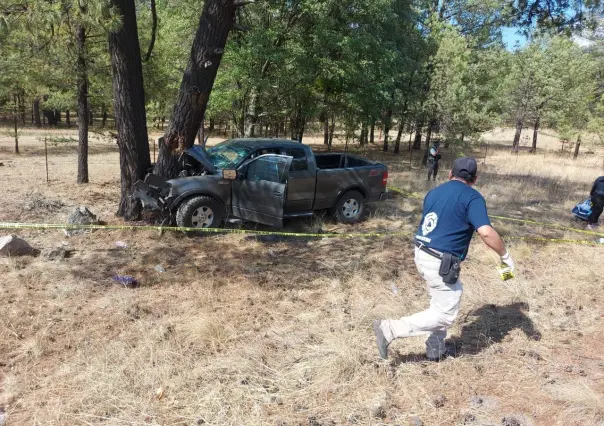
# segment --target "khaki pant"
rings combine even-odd
[[[454,285],[445,284],[439,274],[440,260],[416,248],[415,253],[415,261],[418,271],[426,281],[430,299],[430,305],[428,309],[410,316],[395,320],[383,320],[380,325],[385,337],[389,342],[395,339],[423,335],[428,335],[426,342],[426,355],[430,358],[437,358],[445,353],[445,340],[447,333],[447,328],[452,325],[458,314],[462,291],[462,283],[458,280]]]

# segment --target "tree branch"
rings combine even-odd
[[[151,0],[152,25],[152,29],[151,38],[146,55],[145,54],[144,62],[149,61],[152,53],[156,38],[158,19],[157,20],[156,2],[155,0]]]
[[[255,3],[255,0],[234,0],[232,3],[233,6],[238,7],[246,6],[246,5]]]

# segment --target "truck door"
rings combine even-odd
[[[233,214],[243,219],[275,227],[282,227],[284,206],[287,194],[287,186],[288,172],[292,161],[291,157],[281,155],[269,154],[256,157],[239,168],[240,178],[233,181],[232,190],[232,206]]]

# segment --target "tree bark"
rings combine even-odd
[[[33,106],[33,111],[34,121],[35,127],[39,128],[42,127],[41,119],[40,114],[40,98],[35,96]]]
[[[178,152],[193,145],[197,131],[204,116],[208,101],[221,60],[222,55],[230,30],[233,28],[238,4],[233,0],[206,0],[204,5],[192,47],[189,60],[183,76],[177,100],[174,107],[172,116],[165,134],[164,142],[160,147],[159,157],[155,169],[156,174],[167,178],[176,176],[179,172],[177,163]]]
[[[538,129],[539,131],[540,121],[540,115],[538,115],[535,121],[534,126],[533,136],[532,145],[530,152],[532,153],[536,153],[537,149]]]
[[[523,126],[523,119],[522,117],[518,117],[516,121],[516,126],[515,135],[513,140],[513,144],[512,151],[515,152],[515,153],[519,151],[520,138]]]
[[[77,29],[76,39],[77,53],[77,100],[78,122],[78,166],[77,183],[89,183],[88,164],[88,132],[89,128],[88,119],[89,115],[88,96],[88,67],[85,48],[86,36],[86,30],[81,24]]]
[[[66,110],[65,112],[66,124],[69,129],[71,127],[70,114],[70,110]]]
[[[370,125],[369,139],[369,143],[374,144],[375,128],[375,120],[372,120],[371,124]]]
[[[140,48],[137,30],[135,0],[112,0],[111,3],[121,16],[122,25],[118,30],[109,34],[109,47],[113,79],[114,108],[120,155],[121,189],[121,198],[117,214],[128,220],[134,220],[140,217],[140,204],[131,198],[133,186],[138,180],[143,179],[151,165],[146,121],[143,78]]]
[[[577,139],[576,146],[575,144],[575,149],[573,157],[574,161],[575,160],[578,158],[580,146],[581,144],[581,135],[579,135]]]

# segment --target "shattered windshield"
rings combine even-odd
[[[211,163],[218,169],[232,169],[250,152],[250,148],[244,146],[225,144],[219,144],[206,150]]]

